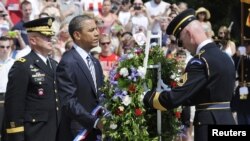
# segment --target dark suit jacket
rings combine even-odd
[[[57,141],[72,141],[74,137],[75,137],[79,130],[84,128],[89,130],[90,134],[87,136],[87,140],[92,140],[90,141],[96,140],[97,133],[101,134],[99,130],[93,129],[94,124],[97,119],[96,117],[91,115],[92,110],[99,104],[99,92],[96,93],[93,79],[87,65],[76,50],[73,48],[64,54],[58,66],[57,71],[57,78],[59,94],[60,99],[62,108],[62,118],[59,129],[58,137]],[[101,66],[98,60],[93,57],[92,58],[95,68],[97,88],[101,88],[103,81],[103,74]]]
[[[55,77],[55,72],[57,64],[54,60],[50,60],[53,70],[48,68],[48,67],[33,51],[23,58],[21,58],[15,62],[11,69],[9,73],[9,79],[6,92],[4,110],[5,108],[4,125],[4,140],[7,141],[55,141],[57,128],[58,128],[60,111],[58,102],[59,100],[57,92]]]

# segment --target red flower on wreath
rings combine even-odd
[[[176,113],[175,111],[175,117],[178,119],[182,118],[181,117],[181,112],[177,111]]]
[[[134,93],[136,91],[136,87],[135,84],[130,84],[128,88],[128,90],[130,93]]]
[[[173,88],[177,86],[177,82],[175,81],[171,81],[170,84],[171,87]]]
[[[136,108],[138,109],[135,109],[135,115],[137,116],[141,116],[143,113],[141,109],[140,108]]]
[[[114,78],[115,82],[116,81],[122,76],[118,73],[117,72]]]

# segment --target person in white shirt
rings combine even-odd
[[[8,75],[9,71],[12,66],[14,62],[14,61],[10,56],[12,50],[11,45],[10,39],[8,37],[4,36],[0,36],[0,80],[1,78],[0,85],[0,129],[1,131],[3,115],[3,110],[4,98],[6,90],[8,79]]]
[[[11,44],[11,42],[9,38],[4,36],[1,36],[0,39],[0,74],[1,78],[0,87],[0,97],[4,96],[5,91],[6,93],[6,88],[8,80],[8,74],[10,69],[14,62],[14,59],[11,58],[10,55],[12,51]]]
[[[131,14],[129,10],[129,9],[131,5],[130,1],[128,0],[123,0],[122,3],[121,8],[120,6],[120,10],[118,14],[118,19],[121,23],[124,27],[128,22],[131,16]]]
[[[152,0],[145,3],[146,10],[147,9],[149,14],[154,22],[153,21],[152,29],[152,33],[159,33],[157,32],[161,31],[160,24],[161,17],[164,12],[170,7],[170,4],[161,0]]]
[[[131,31],[133,35],[134,34],[141,32],[144,32],[142,33],[146,34],[146,32],[149,28],[152,22],[148,12],[144,6],[142,0],[135,0],[133,3],[133,7],[130,9],[131,15],[129,20],[128,23],[125,28],[129,31]]]

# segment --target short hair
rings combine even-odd
[[[66,51],[72,48],[72,46],[70,45],[73,41],[71,39],[69,40],[65,43],[65,47]]]
[[[183,55],[187,56],[186,52],[184,51],[186,50],[180,49],[178,50],[177,51],[176,56]]]
[[[127,34],[131,36],[132,36],[134,35],[130,32],[126,31],[127,32],[123,32],[121,35],[121,37],[125,36]]]
[[[87,20],[95,20],[96,22],[96,19],[94,18],[95,17],[89,14],[82,14],[84,15],[79,15],[73,18],[70,22],[68,27],[69,33],[72,39],[74,40],[73,34],[76,30],[77,31],[81,30],[82,26],[83,28],[84,26],[82,23]]]
[[[106,38],[107,40],[108,38],[110,42],[111,40],[111,36],[108,34],[102,33],[104,34],[101,34],[99,38],[99,42]]]
[[[9,37],[5,36],[0,36],[0,41],[6,41],[11,40]]]
[[[29,0],[24,0],[20,5],[21,9],[22,9],[24,5],[30,5],[28,4],[32,5],[31,2],[27,1]]]

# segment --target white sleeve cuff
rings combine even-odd
[[[94,126],[94,128],[97,129],[99,128],[96,127],[98,122],[100,119],[99,118],[95,121]]]

